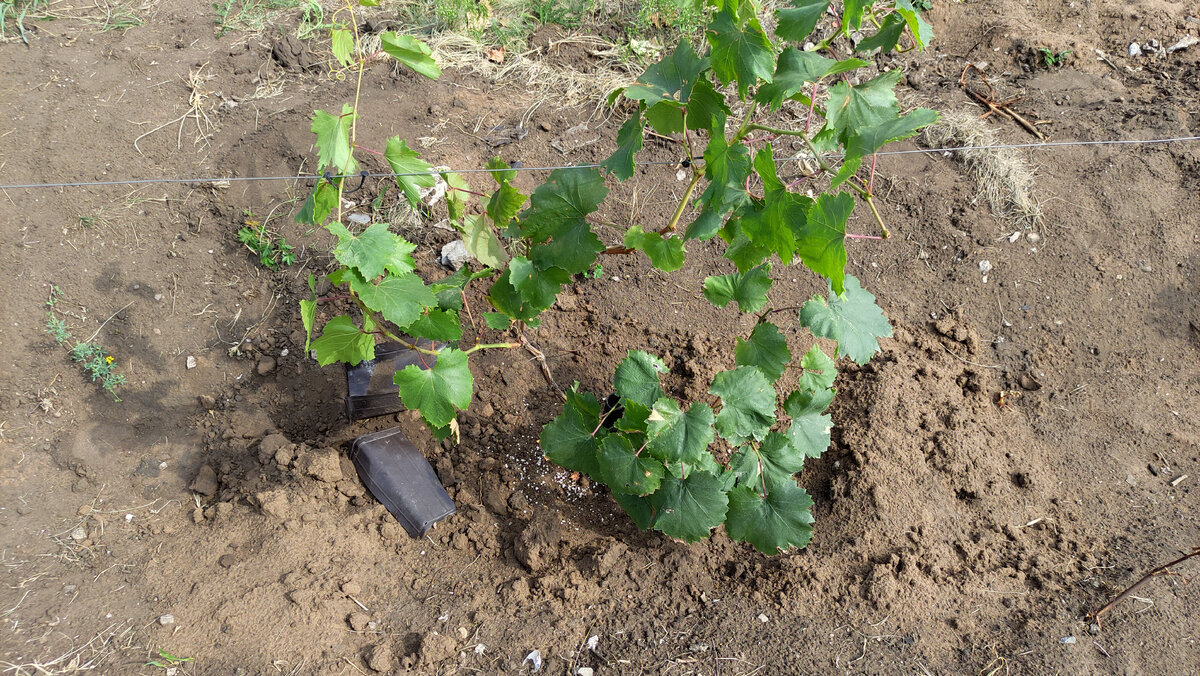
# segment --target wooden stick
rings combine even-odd
[[[1154,577],[1174,574],[1168,569],[1194,557],[1200,557],[1200,546],[1194,548],[1191,553],[1183,555],[1175,560],[1152,570],[1132,585],[1126,589],[1104,606],[1095,612],[1090,614],[1089,618],[1094,620],[1099,625],[1101,616],[1110,610]]]

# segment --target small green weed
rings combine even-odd
[[[313,37],[318,36],[334,27],[334,23],[326,21],[324,9],[317,0],[305,0],[305,6],[301,14],[297,30],[297,37],[302,40],[307,40]]]
[[[1041,56],[1043,64],[1049,69],[1061,66],[1069,55],[1073,53],[1071,50],[1067,50],[1056,52],[1048,48],[1038,48],[1037,51]]]
[[[188,662],[194,661],[193,657],[179,657],[160,649],[157,653],[161,659],[147,662],[145,666],[152,666],[166,669],[177,668]]]
[[[247,210],[245,214],[244,226],[237,232],[237,240],[258,256],[260,264],[272,270],[278,270],[281,266],[288,266],[294,264],[296,259],[293,247],[287,244],[285,238],[273,232],[268,230],[265,223],[260,224],[254,217],[253,213]]]
[[[602,264],[597,264],[592,268],[582,273],[583,277],[590,279],[601,279],[604,273],[603,266]]]
[[[298,7],[302,0],[219,0],[211,4],[217,15],[215,23],[217,27],[215,36],[220,37],[232,30],[260,31],[265,28],[270,19],[271,12]]]
[[[645,39],[659,37],[664,39],[664,43],[674,43],[679,36],[697,36],[702,32],[706,21],[705,11],[697,8],[691,0],[645,0],[639,7],[638,13],[631,25],[630,31],[633,36]]]
[[[567,28],[577,28],[582,25],[584,17],[593,10],[593,3],[589,0],[531,0],[531,12],[538,22],[544,25],[554,24]]]
[[[73,361],[77,362],[86,373],[117,401],[122,401],[115,393],[116,388],[126,383],[125,376],[117,372],[113,356],[109,354],[97,343],[90,340],[83,342],[77,342],[70,350],[70,355]],[[52,285],[50,296],[46,303],[49,308],[47,312],[46,330],[60,346],[65,346],[73,339],[65,321],[54,315],[54,310],[62,295],[61,288]]]
[[[4,37],[12,30],[25,44],[29,44],[25,28],[25,21],[41,18],[39,15],[49,7],[49,0],[0,0],[0,38]]]

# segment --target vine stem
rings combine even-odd
[[[689,203],[690,198],[703,175],[701,172],[697,172],[693,167],[693,178],[687,187],[683,196],[677,208],[668,224],[658,231],[658,235],[665,235],[675,231],[678,223]]]
[[[521,343],[494,343],[490,344],[478,344],[462,352],[469,355],[474,352],[485,349],[510,349],[520,347]]]
[[[885,238],[878,236],[857,234],[845,233],[844,237],[848,239],[880,240]]]

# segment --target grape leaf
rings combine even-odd
[[[553,267],[543,270],[527,259],[519,256],[513,258],[509,264],[510,282],[521,295],[527,307],[543,309],[549,308],[554,302],[563,284],[569,283],[571,277],[564,269]]]
[[[417,276],[412,272],[401,275],[387,275],[377,284],[363,279],[356,272],[350,276],[350,287],[366,307],[382,315],[385,319],[401,328],[405,328],[418,319],[426,308],[436,305],[436,298],[431,289]]]
[[[502,268],[508,259],[507,253],[492,227],[480,214],[469,214],[463,220],[463,241],[468,253],[484,264],[493,268]]]
[[[920,129],[937,121],[939,115],[930,109],[918,108],[907,115],[890,120],[869,128],[859,131],[849,138],[842,165],[832,183],[836,187],[853,175],[861,167],[862,158],[875,152],[884,145],[890,142],[911,137],[917,133]]]
[[[785,434],[792,448],[807,457],[817,458],[828,448],[831,439],[830,434],[832,426],[831,416],[823,414],[833,400],[835,391],[830,389],[821,390],[798,390],[791,393],[784,403],[784,411],[793,419]]]
[[[659,375],[668,371],[666,365],[660,358],[641,351],[629,351],[627,357],[617,367],[614,377],[614,388],[617,394],[651,408],[663,396]]]
[[[343,104],[343,113],[338,117],[322,111],[315,111],[310,131],[317,135],[318,160],[317,170],[320,174],[328,167],[333,169],[335,173],[346,174],[354,173],[358,166],[354,159],[349,137],[349,130],[356,116],[350,104]]]
[[[357,269],[365,279],[370,280],[382,274],[386,270],[396,275],[402,275],[413,271],[415,266],[411,254],[416,246],[390,232],[386,224],[378,223],[371,225],[359,235],[355,235],[339,222],[335,221],[326,226],[327,230],[336,236],[339,240],[333,251],[335,259],[344,266]]]
[[[806,196],[790,193],[777,177],[772,145],[768,143],[755,157],[754,166],[764,184],[764,197],[761,204],[756,204],[753,209],[743,214],[740,225],[749,241],[761,248],[777,254],[784,264],[790,264],[796,251],[796,233],[803,234],[812,200]]]
[[[877,48],[883,53],[892,51],[896,46],[906,26],[905,19],[898,13],[894,12],[887,15],[881,23],[877,32],[873,35],[862,40],[853,46],[856,52],[868,52]]]
[[[457,222],[464,218],[466,211],[466,200],[464,196],[470,193],[470,187],[457,172],[443,172],[440,177],[446,182],[447,188],[445,195],[448,217],[451,222]]]
[[[309,353],[316,313],[316,307],[317,305],[315,300],[300,300],[300,308],[302,321],[306,334],[306,339],[304,349],[305,356]]]
[[[724,214],[746,199],[744,183],[750,172],[751,162],[748,148],[740,143],[729,145],[724,133],[724,123],[715,121],[710,133],[710,139],[704,153],[705,166],[704,171],[710,183],[699,200],[712,210]]]
[[[722,398],[722,408],[715,418],[717,432],[732,444],[739,444],[749,439],[761,440],[775,420],[776,394],[771,382],[758,368],[751,366],[741,366],[735,369],[716,374],[709,392]]]
[[[724,522],[728,505],[728,499],[722,488],[720,480],[709,472],[693,471],[684,480],[669,475],[663,478],[659,489],[648,498],[655,514],[653,527],[671,537],[691,543],[709,536],[712,529]]]
[[[503,185],[512,181],[516,177],[517,171],[513,169],[499,156],[494,156],[486,163],[485,167],[490,170],[491,175],[498,185]]]
[[[801,367],[805,370],[799,381],[800,388],[807,390],[822,390],[830,388],[835,380],[837,375],[835,362],[823,352],[819,346],[814,344],[811,348],[801,359]]]
[[[922,18],[920,11],[912,0],[897,0],[895,4],[895,10],[904,17],[919,49],[923,48],[933,37],[931,26]]]
[[[544,427],[540,439],[540,445],[547,458],[552,462],[569,470],[582,472],[594,478],[599,478],[599,466],[596,455],[598,443],[593,434],[599,428],[601,407],[595,396],[589,393],[581,393],[573,388],[566,392],[567,399],[562,414]]]
[[[809,209],[804,224],[796,234],[797,253],[807,267],[830,280],[836,292],[841,293],[844,283],[847,255],[845,247],[845,228],[847,220],[854,207],[854,197],[848,193],[842,192],[835,196],[826,193],[819,196]]]
[[[693,86],[686,108],[686,129],[700,131],[710,131],[715,128],[724,129],[725,123],[730,112],[723,95],[716,91],[712,84],[706,79],[702,79]]]
[[[434,427],[444,427],[456,418],[456,410],[468,409],[473,393],[473,377],[469,369],[467,353],[448,347],[440,351],[432,368],[424,369],[414,363],[395,373],[394,381],[399,388],[400,397],[407,408],[420,411],[425,421]]]
[[[601,443],[598,458],[600,470],[600,480],[607,484],[613,492],[644,496],[657,490],[665,473],[663,464],[651,458],[636,456],[630,441],[621,435],[614,434],[605,437]]]
[[[801,324],[808,328],[816,335],[837,341],[837,356],[848,356],[859,364],[865,364],[879,348],[877,338],[892,336],[892,327],[870,292],[863,290],[855,277],[846,274],[844,292],[836,295],[831,293],[829,300],[817,295],[804,304],[799,314]]]
[[[814,83],[825,77],[856,69],[868,65],[868,62],[857,59],[838,61],[823,57],[815,53],[787,47],[780,55],[772,81],[761,86],[756,94],[756,100],[770,105],[770,111],[777,111],[781,106],[783,101],[807,90],[810,83]]]
[[[537,188],[531,197],[531,206],[518,217],[520,235],[536,242],[551,240],[548,244],[540,244],[530,249],[529,258],[542,268],[559,267],[575,275],[589,269],[597,254],[605,248],[586,221],[586,216],[596,210],[608,192],[600,172],[593,168],[579,169],[556,169],[542,185]]]
[[[486,200],[485,211],[496,226],[502,228],[507,226],[527,200],[528,196],[523,194],[509,183],[503,182],[493,194]]]
[[[706,298],[717,307],[724,307],[732,300],[737,302],[739,309],[743,312],[754,312],[762,308],[768,299],[766,295],[772,284],[772,280],[769,275],[771,268],[770,264],[763,264],[747,272],[707,277],[704,283],[703,291]]]
[[[778,23],[774,33],[785,41],[794,42],[803,42],[813,31],[820,18],[828,8],[830,3],[826,0],[791,0],[792,7],[778,10],[776,14]]]
[[[682,39],[673,52],[649,67],[637,79],[636,83],[626,88],[624,93],[627,98],[644,102],[648,109],[663,101],[684,104],[688,102],[693,87],[700,75],[709,65],[708,59],[699,57],[687,39]]]
[[[625,247],[644,251],[654,267],[668,272],[680,269],[683,265],[685,257],[683,240],[675,237],[664,237],[656,232],[644,232],[641,226],[633,225],[627,232],[624,239]]]
[[[737,268],[739,272],[746,273],[763,262],[772,253],[769,249],[750,240],[744,231],[742,216],[734,216],[727,221],[718,234],[728,244],[723,256],[733,262]]]
[[[883,73],[860,85],[852,86],[845,82],[837,82],[829,88],[829,99],[826,109],[827,125],[842,143],[848,145],[851,138],[860,131],[896,119],[899,114],[899,105],[893,90],[902,74],[898,69]]]
[[[613,498],[640,529],[645,530],[652,526],[654,514],[649,498],[621,493],[611,492]]]
[[[674,400],[664,397],[655,402],[652,413],[648,419],[647,432],[651,439],[647,448],[648,453],[668,463],[700,464],[704,456],[712,457],[707,452],[708,445],[714,440],[713,426],[714,420],[713,410],[707,405],[699,402],[693,403],[685,414]]]
[[[495,309],[513,319],[533,324],[537,315],[547,308],[533,306],[527,302],[511,281],[511,268],[505,270],[489,289],[488,294],[489,300]]]
[[[740,27],[733,12],[727,7],[708,25],[707,38],[712,48],[711,53],[712,70],[725,85],[736,79],[739,97],[744,100],[750,86],[756,84],[759,79],[769,82],[773,75],[774,56],[771,42],[764,33],[757,18],[752,17]]]
[[[846,35],[849,36],[851,30],[857,30],[861,27],[864,16],[866,12],[874,2],[874,0],[846,0],[843,4],[843,18],[841,31]]]
[[[434,309],[428,309],[425,313],[407,326],[406,332],[418,337],[422,337],[432,341],[455,342],[461,339],[462,333],[460,319],[457,312]]]
[[[621,431],[639,434],[644,438],[640,441],[645,441],[645,435],[647,431],[648,419],[652,413],[652,408],[626,398],[621,400],[619,407],[623,412],[621,416],[615,423],[615,428]]]
[[[643,139],[644,125],[640,107],[619,129],[617,137],[617,148],[611,156],[602,163],[606,169],[620,180],[624,181],[633,176],[635,168],[634,156],[643,148]]]
[[[730,459],[730,470],[736,478],[736,484],[740,486],[750,486],[761,491],[765,485],[767,490],[780,483],[794,483],[793,475],[802,470],[806,455],[793,446],[788,437],[780,433],[772,431],[768,434],[757,448],[752,444],[744,444]]]
[[[348,316],[339,316],[328,320],[322,328],[322,335],[311,343],[311,347],[316,353],[318,362],[322,367],[337,362],[341,362],[356,365],[362,361],[373,359],[375,342],[373,336],[362,332]]]
[[[321,178],[316,184],[294,219],[296,223],[314,226],[320,225],[330,214],[337,205],[338,195],[338,186]],[[340,184],[342,179],[333,179]]]
[[[441,71],[431,56],[432,52],[428,46],[409,35],[402,35],[395,32],[384,32],[379,34],[382,50],[419,74],[431,79],[436,79],[441,75]]]
[[[782,482],[770,488],[765,497],[750,485],[733,488],[728,495],[729,502],[726,523],[726,530],[732,539],[748,542],[765,555],[784,552],[793,547],[805,547],[810,541],[814,519],[811,514],[812,498],[793,482]]]
[[[354,60],[353,54],[354,48],[354,37],[351,31],[346,29],[332,29],[332,39],[331,50],[338,61],[343,67],[349,66]]]
[[[512,318],[502,313],[494,312],[485,312],[483,315],[484,322],[491,329],[499,331],[507,331],[512,325]]]
[[[432,173],[432,165],[420,159],[419,153],[409,148],[406,143],[397,136],[387,139],[384,154],[385,158],[393,173],[402,174],[416,174],[405,176],[395,176],[396,183],[402,190],[411,207],[416,208],[420,205],[420,188],[435,186],[438,177]]]
[[[786,338],[780,333],[776,325],[766,321],[756,324],[747,342],[738,337],[735,349],[735,361],[740,366],[757,366],[769,380],[774,382],[782,375],[792,358],[787,346]]]

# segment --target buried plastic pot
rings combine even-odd
[[[398,427],[357,437],[351,449],[350,456],[361,480],[368,490],[397,520],[413,538],[420,538],[439,520],[456,513],[455,505],[441,484],[434,470],[419,449],[406,438]]]
[[[423,369],[430,369],[436,362],[436,357],[419,353],[394,342],[385,342],[375,346],[375,358],[352,366],[346,365],[347,393],[345,400],[346,415],[353,421],[396,413],[405,410],[398,393],[398,387],[394,381],[394,374],[410,365],[416,365]],[[424,339],[417,339],[416,344],[421,348],[438,351],[445,347],[445,343],[437,343]]]

